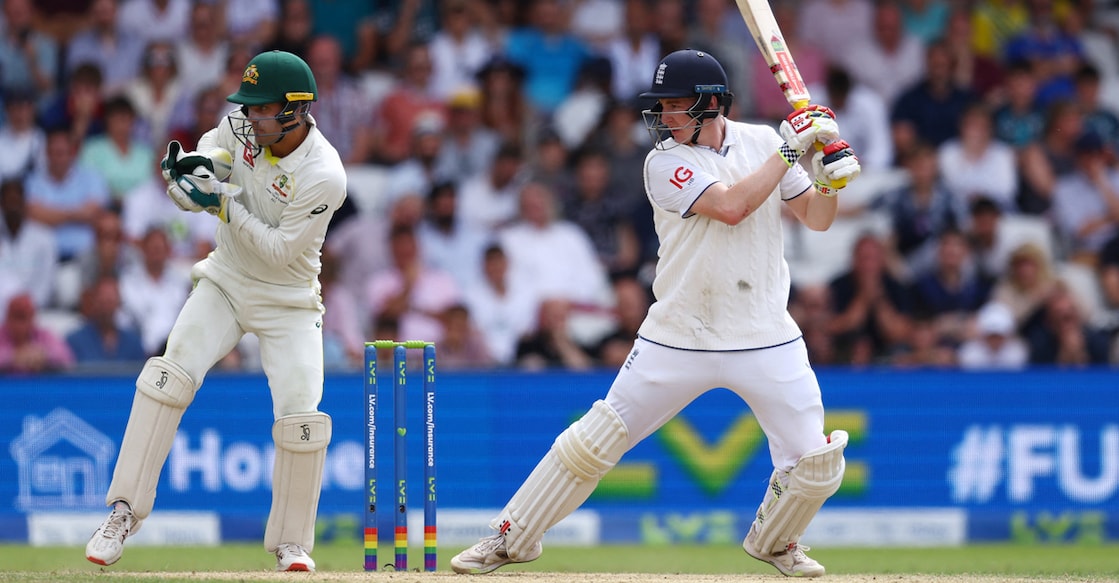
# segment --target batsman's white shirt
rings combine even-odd
[[[736,350],[761,348],[787,343],[802,334],[787,310],[790,276],[783,250],[780,200],[772,196],[736,226],[689,212],[693,204],[710,185],[718,181],[729,187],[758,169],[783,142],[771,127],[727,121],[722,152],[700,146],[680,146],[667,150],[653,150],[646,158],[644,174],[646,190],[653,207],[655,226],[661,244],[653,288],[656,299],[638,333],[644,338],[670,347],[699,350]],[[806,191],[812,185],[809,177],[799,165],[792,166],[778,186],[781,199],[788,200]]]
[[[336,151],[313,124],[304,142],[284,158],[275,158],[266,147],[259,154],[237,142],[228,123],[223,123],[200,138],[199,152],[222,146],[233,154],[233,168],[228,182],[242,186],[242,193],[228,204],[229,224],[216,219],[216,249],[191,269],[196,283],[168,338],[166,357],[179,364],[199,385],[210,368],[234,348],[246,332],[259,337],[261,364],[269,380],[275,417],[317,410],[323,383],[322,316],[324,312],[319,281],[320,253],[330,219],[345,199],[346,174]]]

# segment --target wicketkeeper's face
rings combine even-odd
[[[283,134],[281,125],[276,118],[282,111],[283,105],[279,103],[272,103],[268,104],[243,106],[244,122],[251,127],[255,144],[261,147],[270,145],[276,142]]]

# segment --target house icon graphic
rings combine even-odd
[[[17,464],[19,489],[15,505],[17,509],[25,511],[74,509],[103,507],[108,485],[115,445],[111,439],[66,409],[58,408],[41,418],[30,415],[23,419],[23,431],[11,444],[10,451]]]

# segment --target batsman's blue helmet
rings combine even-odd
[[[644,99],[695,98],[694,104],[686,110],[699,125],[722,114],[728,116],[734,95],[729,91],[727,74],[716,58],[707,52],[693,49],[682,49],[670,53],[661,60],[656,70],[649,90],[638,95]],[[659,102],[642,112],[646,125],[657,144],[663,142],[667,128],[661,121],[662,106]],[[697,125],[691,140],[694,144],[700,132]],[[711,108],[711,96],[716,98],[717,108]]]

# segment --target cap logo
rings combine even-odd
[[[259,73],[255,64],[249,64],[243,73],[242,80],[243,83],[249,83],[254,85],[258,84],[259,78]]]
[[[657,85],[663,85],[663,80],[667,66],[663,61],[658,67],[657,71],[655,75],[654,84]]]

